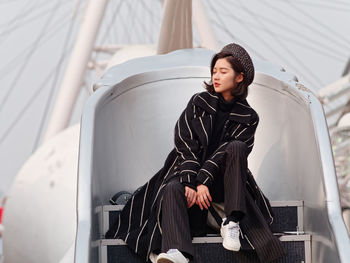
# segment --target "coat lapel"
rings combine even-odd
[[[213,122],[212,123],[213,118],[212,115],[206,115],[202,117],[194,118],[192,121],[192,126],[200,141],[203,147],[205,148],[208,146],[210,139],[212,130]]]
[[[193,103],[204,111],[199,117],[193,119],[192,122],[193,128],[198,136],[202,146],[206,149],[209,144],[212,132],[216,111],[219,99],[217,95],[213,95],[207,92],[202,92],[204,93],[200,93],[194,98]]]
[[[230,112],[229,119],[229,120],[234,121],[240,123],[248,124],[251,122],[252,114],[254,111],[250,106],[247,101],[246,99],[238,101],[237,101]],[[202,92],[204,93],[200,93],[194,98],[193,103],[197,106],[201,108],[209,114],[212,115],[212,119],[215,115],[217,111],[219,98],[217,94],[216,93],[212,94],[208,92]]]
[[[219,99],[217,95],[213,95],[208,92],[204,92],[197,94],[197,96],[193,99],[193,103],[197,106],[201,108],[208,113],[214,115],[212,114],[216,114],[216,111]]]
[[[249,105],[246,100],[241,100],[243,101],[237,101],[233,108],[232,109],[229,116],[229,120],[240,123],[245,124],[249,126],[253,114],[253,110],[252,109]]]
[[[200,142],[205,151],[209,144],[215,120],[218,107],[219,98],[216,93],[212,94],[206,92],[202,92],[197,94],[193,100],[193,104],[200,109],[192,121],[192,126],[195,132],[198,136]],[[254,111],[250,106],[246,100],[240,100],[235,103],[230,112],[228,118],[229,122],[226,131],[228,135],[232,133],[233,130],[240,127],[244,125],[250,126]]]

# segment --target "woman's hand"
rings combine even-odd
[[[187,199],[188,204],[188,208],[192,207],[196,202],[196,191],[193,189],[187,186],[185,186],[185,195]]]
[[[200,208],[202,211],[204,206],[205,209],[208,209],[212,200],[208,187],[202,184],[197,186],[197,194],[196,203]]]

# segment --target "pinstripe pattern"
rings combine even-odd
[[[259,257],[261,262],[269,262],[283,255],[285,252],[280,241],[279,241],[277,237],[273,236],[264,218],[253,199],[248,195],[247,196],[247,213],[251,216],[245,217],[240,222],[240,226],[242,230],[245,234],[247,241],[253,246],[257,253]]]
[[[167,178],[170,172],[173,168],[178,159],[178,158],[177,156],[171,165],[170,168],[168,168],[167,172],[164,177],[162,181],[162,185],[164,182]]]
[[[205,101],[205,104],[209,107],[215,112],[216,112],[216,109],[212,106],[204,99],[199,95],[198,96],[204,103]]]
[[[251,109],[251,107],[242,103],[238,102],[236,103],[244,107]]]
[[[114,238],[116,238],[117,234],[118,235],[120,227],[121,222],[120,217],[120,213],[118,216],[118,226],[116,231],[113,237]]]
[[[198,172],[193,170],[189,170],[185,169],[187,170],[182,170],[180,173],[180,174],[185,173],[186,175],[190,175],[188,173],[198,174],[196,173]]]
[[[242,124],[238,124],[234,131],[232,132],[231,137],[235,136],[234,135],[241,125]]]
[[[201,126],[205,135],[206,141],[208,146],[209,139],[208,138],[208,134],[204,126],[202,119],[200,119]]]
[[[174,131],[174,148],[168,156],[162,169],[155,174],[133,197],[126,205],[115,223],[106,234],[106,238],[122,238],[128,245],[132,249],[146,260],[150,252],[161,248],[164,234],[168,232],[164,228],[162,221],[166,198],[164,194],[168,192],[169,182],[174,180],[192,186],[197,182],[210,186],[220,172],[220,168],[230,141],[241,141],[247,145],[249,154],[254,143],[254,134],[259,121],[258,116],[245,100],[235,104],[228,118],[227,126],[225,126],[223,141],[219,143],[219,147],[211,156],[207,157],[206,152],[215,120],[218,97],[214,94],[203,92],[193,96],[177,122]],[[264,220],[270,223],[269,207],[264,205],[263,194],[257,191],[256,195],[261,197],[258,202]],[[255,239],[249,232],[249,223],[247,225],[245,234],[256,248],[260,248],[254,243]],[[248,179],[252,177],[248,169]],[[254,181],[250,184],[256,185]]]
[[[159,230],[162,235],[162,231],[160,219],[160,215],[162,210],[163,198],[164,197],[163,195],[160,201],[159,209],[158,210],[157,221]]]
[[[200,172],[204,171],[203,172],[207,173],[207,176],[208,174],[213,181],[214,177],[208,170],[207,170],[203,168],[202,169],[201,167]]]
[[[240,211],[246,214],[245,189],[245,185],[247,180],[246,176],[247,164],[247,147],[245,143],[238,141],[230,143],[226,149],[227,154],[226,158],[226,162],[224,176],[224,189],[225,211],[225,215],[229,215],[234,211]]]
[[[231,112],[230,115],[233,116],[233,115],[236,116],[245,117],[249,117],[252,115],[250,114],[243,114],[235,113]]]
[[[183,138],[182,139],[180,128],[180,124],[178,120],[177,124],[178,132],[178,136],[181,140],[183,144],[187,147],[189,154],[190,152],[192,156],[196,159],[197,159],[196,155],[193,152],[189,146]],[[189,128],[188,131],[190,133],[191,133]],[[183,153],[182,156],[184,156]]]
[[[225,153],[225,151],[215,151],[213,155],[210,159],[216,158],[217,157]]]
[[[241,129],[243,130],[239,132],[235,137],[237,139],[243,132],[247,130],[247,128],[243,128],[245,129]]]
[[[154,226],[151,237],[150,238],[150,239],[147,251],[147,255],[149,255],[151,251],[153,239],[155,231],[156,231],[157,224],[157,222]],[[146,261],[148,258],[147,256]]]
[[[156,195],[151,206],[151,210],[152,209],[156,202],[159,194],[162,189],[166,186],[166,184],[162,184],[162,185],[158,190]]]
[[[135,252],[138,253],[138,248],[139,240],[147,224],[148,220],[147,219],[143,226],[137,238]]]
[[[126,232],[130,232],[131,222],[132,208],[133,210],[134,195],[131,200],[131,208],[129,214],[129,222],[128,231]]]
[[[199,165],[201,164],[197,161],[190,160],[186,160],[181,163],[183,164],[188,163],[189,162],[197,164],[195,165]]]
[[[142,224],[143,217],[145,205],[145,201],[147,194],[149,183],[150,182],[147,182],[146,186],[145,195],[144,193],[142,208],[140,220],[140,227]]]
[[[249,171],[247,167],[247,158],[248,150],[247,145],[243,142],[237,141],[233,141],[226,147],[226,158],[225,165],[220,167],[221,175],[210,189],[214,202],[224,202],[224,210],[226,215],[230,215],[234,211],[239,211],[245,214],[240,223],[244,238],[249,246],[257,251],[259,257],[262,262],[268,262],[283,255],[284,251],[281,242],[273,235],[268,226],[268,223],[272,222],[271,212],[268,210],[271,209],[268,201],[257,186],[254,179]],[[257,199],[253,199],[251,193],[245,188],[248,184],[252,190],[256,189],[255,195]],[[261,212],[266,209],[268,213],[265,214],[266,219]]]
[[[187,114],[185,111],[185,119],[186,125],[190,135],[190,139],[193,140],[193,137],[192,132],[187,119]]]
[[[209,159],[208,161],[207,159],[208,162],[212,164],[216,167],[219,168],[218,164],[213,161]]]
[[[167,252],[169,249],[174,248],[178,249],[179,251],[186,252],[192,255],[194,254],[190,232],[190,228],[189,221],[187,213],[187,202],[186,198],[184,194],[184,187],[180,183],[174,180],[169,182],[165,190],[163,197],[163,205],[168,208],[162,210],[162,224],[163,232],[162,239],[161,252]]]

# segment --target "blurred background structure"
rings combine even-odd
[[[0,4],[1,15],[0,22],[0,55],[1,59],[0,66],[0,158],[2,166],[0,190],[0,196],[5,195],[9,188],[14,177],[24,162],[39,146],[46,129],[50,114],[68,62],[88,1],[84,0],[69,1],[55,0],[16,1],[2,0]],[[273,62],[298,75],[299,81],[316,93],[321,89],[341,78],[347,67],[350,55],[350,40],[348,26],[350,22],[350,4],[345,1],[303,0],[294,1],[284,0],[217,1],[203,0],[201,2],[207,16],[218,47],[234,41],[246,47],[253,57]],[[91,85],[102,73],[112,55],[120,48],[132,45],[157,45],[161,25],[162,11],[162,1],[132,0],[127,1],[109,0],[106,8],[93,52],[90,58],[76,105],[70,123],[78,123],[82,107],[90,92]],[[195,47],[203,46],[195,21],[193,21],[193,42]],[[345,94],[341,99],[346,100]]]

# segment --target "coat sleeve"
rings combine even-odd
[[[174,134],[175,134],[174,138],[175,148],[178,154],[182,157],[182,161],[179,167],[180,182],[191,187],[195,189],[195,179],[197,175],[198,171],[201,166],[199,159],[199,155],[200,145],[197,138],[195,138],[192,126],[192,120],[194,116],[193,100],[196,95],[194,95],[190,100],[186,108],[182,113],[176,124]]]
[[[216,150],[203,164],[203,165],[199,171],[196,180],[196,185],[203,184],[207,186],[211,186],[212,182],[215,178],[219,170],[219,166],[224,156],[227,145],[232,141],[238,140],[243,142],[247,144],[248,150],[248,156],[252,150],[254,143],[254,137],[256,129],[258,125],[259,121],[257,113],[254,119],[249,123],[241,126],[241,127],[236,133],[236,135],[232,136],[229,141],[222,143]]]

